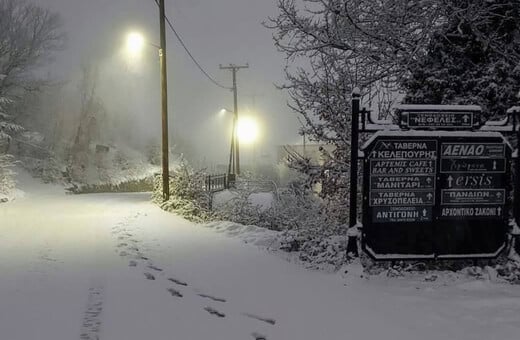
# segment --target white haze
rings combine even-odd
[[[67,50],[58,53],[55,62],[47,71],[61,79],[68,80],[68,94],[73,97],[81,74],[80,68],[85,62],[98,66],[98,94],[105,106],[110,123],[115,127],[113,139],[140,148],[153,141],[160,142],[160,92],[158,54],[154,47],[148,45],[138,65],[130,64],[122,50],[126,33],[132,30],[143,31],[151,43],[158,43],[158,11],[153,0],[88,0],[32,0],[36,3],[62,13],[64,28],[69,36]],[[241,150],[243,162],[252,161],[255,156],[275,155],[274,145],[299,142],[297,117],[286,106],[287,96],[275,88],[274,83],[282,83],[283,58],[274,47],[270,31],[260,24],[277,11],[274,1],[212,0],[166,0],[167,13],[193,54],[210,74],[219,82],[227,86],[231,86],[231,72],[218,69],[220,64],[250,64],[250,68],[238,72],[239,96],[239,110],[242,115],[254,115],[261,124],[261,139],[252,146],[244,145]],[[168,31],[169,112],[171,145],[181,145],[182,151],[190,150],[193,159],[208,164],[226,164],[230,140],[231,116],[218,116],[220,108],[233,109],[232,91],[219,88],[207,80],[194,65],[170,31]],[[65,101],[74,101],[78,98],[64,98]]]

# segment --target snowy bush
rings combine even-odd
[[[209,201],[209,194],[204,191],[205,187],[205,174],[200,171],[196,171],[188,165],[185,161],[181,161],[180,166],[175,170],[170,172],[169,191],[170,197],[168,201],[163,201],[162,188],[162,175],[157,175],[154,181],[154,189],[152,199],[157,204],[163,209],[167,211],[174,212],[191,221],[198,222],[205,222],[211,220],[213,215],[210,210]]]
[[[14,177],[14,173],[12,169],[13,164],[13,160],[12,156],[4,154],[0,154],[0,201],[6,201],[11,193],[15,187]]]
[[[91,184],[79,185],[75,184],[67,190],[70,192],[76,194],[96,193],[119,192],[143,192],[152,191],[154,186],[154,181],[152,177],[146,177],[144,178],[140,178],[128,179],[123,181],[119,183],[111,183]]]
[[[217,211],[219,218],[246,225],[253,225],[277,231],[281,231],[280,236],[280,249],[287,252],[298,252],[298,256],[301,261],[305,262],[308,267],[332,270],[336,270],[344,264],[346,251],[345,225],[338,225],[336,221],[328,217],[325,202],[314,194],[306,185],[304,180],[296,180],[289,183],[287,187],[281,189],[275,194],[276,198],[268,208],[263,208],[252,203],[251,196],[255,191],[253,186],[248,190],[243,189],[234,191],[235,196]]]

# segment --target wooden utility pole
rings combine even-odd
[[[233,82],[233,86],[232,88],[234,96],[234,116],[233,123],[232,140],[232,144],[231,148],[235,151],[233,153],[234,167],[234,174],[239,175],[240,173],[240,163],[239,146],[239,142],[237,134],[238,122],[238,104],[237,83],[236,74],[239,69],[244,69],[249,68],[249,64],[243,65],[239,65],[229,64],[228,66],[224,66],[220,65],[220,69],[226,69],[231,70],[232,74]]]
[[[167,87],[167,75],[166,52],[166,43],[165,20],[165,7],[164,0],[159,0],[160,30],[160,48],[159,52],[160,56],[161,84],[161,95],[162,117],[162,170],[163,192],[163,198],[166,202],[169,198],[169,154],[168,131],[168,110]]]

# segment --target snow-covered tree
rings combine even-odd
[[[350,131],[350,95],[355,86],[362,88],[365,102],[369,102],[379,95],[378,90],[388,88],[399,82],[406,72],[408,63],[421,53],[426,47],[432,32],[441,20],[438,1],[428,0],[278,0],[279,14],[264,25],[274,30],[273,38],[278,49],[285,54],[287,62],[285,72],[287,82],[280,87],[288,91],[291,98],[290,107],[301,116],[303,124],[301,131],[313,141],[334,146],[334,151],[326,154],[326,162],[320,166],[312,165],[305,159],[296,157],[293,165],[309,175],[310,182],[322,182],[322,196],[330,198],[336,202],[345,202],[348,190],[349,147]]]
[[[445,2],[442,7],[443,15],[446,19],[444,24],[435,33],[423,57],[415,59],[410,65],[410,76],[404,83],[407,93],[406,101],[412,103],[453,104],[477,104],[483,107],[487,116],[491,117],[505,114],[506,110],[516,102],[516,96],[520,88],[520,2],[508,0],[460,0]]]
[[[0,0],[0,153],[1,185],[6,185],[8,176],[12,173],[7,170],[11,163],[11,158],[5,155],[13,135],[24,129],[16,120],[18,112],[15,106],[21,102],[26,93],[38,90],[45,82],[35,76],[34,71],[50,58],[51,54],[63,47],[64,35],[60,30],[61,26],[59,15],[41,7],[29,3],[23,0]]]
[[[4,201],[14,187],[14,174],[12,170],[13,161],[12,156],[6,154],[11,140],[11,135],[22,130],[22,127],[10,121],[11,117],[6,113],[9,105],[13,102],[5,97],[0,96],[0,201]]]
[[[23,129],[21,126],[13,122],[12,121],[12,117],[7,113],[8,109],[14,102],[8,98],[0,96],[0,148],[2,144],[7,152],[7,147],[10,141],[12,134],[22,131]]]
[[[61,21],[59,15],[49,10],[22,0],[0,0],[0,76],[0,96],[21,96],[24,92],[37,90],[44,82],[36,78],[33,73],[42,63],[47,62],[54,52],[61,49],[64,44],[64,35],[61,30]]]

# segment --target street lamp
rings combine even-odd
[[[254,143],[258,136],[258,126],[257,121],[250,117],[241,117],[238,122],[237,129],[237,135],[240,143],[249,144]]]
[[[161,34],[161,42],[160,46],[149,43],[148,44],[159,49],[161,81],[161,103],[162,133],[162,184],[163,200],[165,201],[169,200],[169,154],[168,131],[168,109],[167,86],[166,48],[164,17],[164,1],[160,0]],[[126,47],[129,54],[134,57],[143,51],[146,41],[143,35],[137,32],[133,32],[127,35]]]
[[[143,35],[141,33],[137,32],[132,32],[128,34],[126,42],[126,49],[129,55],[132,56],[137,56],[141,54],[145,44],[145,39]]]
[[[237,160],[239,159],[237,144],[238,142],[246,144],[251,144],[257,139],[258,135],[258,126],[257,121],[250,117],[242,117],[237,121],[233,111],[224,108],[219,111],[220,116],[226,113],[233,113],[233,124],[232,131],[230,152],[228,170],[228,175],[232,173],[234,174],[238,174],[238,164]]]

